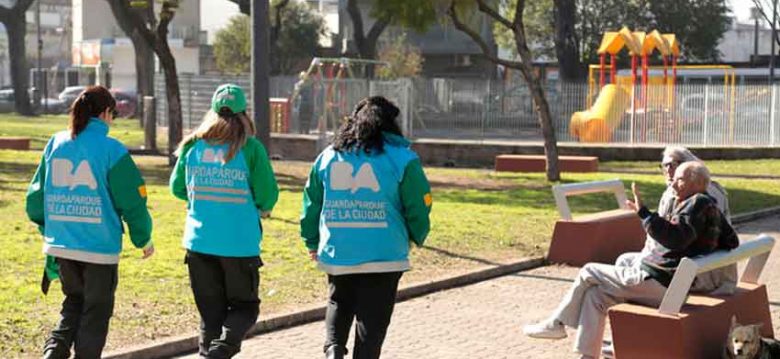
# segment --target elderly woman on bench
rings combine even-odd
[[[706,167],[701,162],[684,162],[677,167],[671,185],[676,194],[676,202],[671,213],[665,216],[650,212],[643,204],[635,185],[631,185],[635,199],[626,203],[641,217],[644,230],[658,243],[648,252],[643,251],[637,266],[624,266],[590,263],[582,267],[573,285],[551,317],[539,323],[525,326],[524,333],[533,338],[561,339],[566,337],[565,325],[578,329],[575,350],[585,359],[599,357],[607,312],[611,306],[629,301],[656,307],[661,301],[677,266],[683,257],[692,257],[707,254],[720,249],[733,249],[740,243],[734,230],[718,208],[716,202],[707,192],[711,177]],[[721,283],[715,280],[696,280],[690,291],[709,292],[719,287]]]

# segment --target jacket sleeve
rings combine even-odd
[[[194,144],[194,141],[184,145],[184,146],[180,153],[173,171],[169,180],[169,186],[172,194],[177,198],[184,200],[188,200],[188,196],[186,184],[186,164],[187,159],[186,155]]]
[[[278,199],[279,190],[271,164],[264,146],[256,139],[250,138],[247,143],[245,156],[249,166],[249,184],[252,192],[256,207],[263,212],[271,211],[274,207]]]
[[[318,168],[319,160],[312,167],[307,181],[303,191],[303,205],[302,214],[300,220],[301,234],[306,246],[310,250],[317,250],[319,245],[319,225],[321,212],[323,204],[323,193],[324,189],[323,184],[318,172]]]
[[[43,233],[43,228],[45,224],[45,202],[44,191],[46,176],[45,154],[41,159],[38,167],[28,187],[26,198],[26,211],[28,218],[39,226],[39,230]]]
[[[432,197],[429,183],[426,177],[419,159],[415,159],[407,164],[399,189],[407,230],[411,240],[419,246],[422,246],[430,230],[430,214],[432,206]]]
[[[669,221],[663,217],[659,216],[657,212],[651,213],[646,207],[642,207],[638,213],[642,221],[643,226],[648,235],[665,247],[672,250],[683,250],[687,248],[696,240],[697,234],[693,221],[695,204],[694,201],[687,201],[684,207],[678,212],[673,215]]]
[[[147,193],[145,184],[140,172],[131,157],[129,153],[125,153],[108,172],[108,183],[114,206],[118,213],[128,226],[131,242],[138,248],[143,248],[151,243],[152,221],[147,208]]]

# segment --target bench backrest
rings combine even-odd
[[[739,281],[750,283],[756,283],[761,273],[775,242],[775,238],[763,233],[753,240],[742,243],[735,249],[728,251],[718,251],[707,255],[694,258],[683,258],[680,263],[659,307],[659,312],[663,314],[677,315],[685,301],[691,286],[697,274],[706,272],[733,264],[749,257],[749,261]]]
[[[613,180],[586,182],[558,185],[554,185],[552,189],[556,203],[558,209],[562,219],[567,220],[572,220],[572,214],[568,203],[567,196],[604,192],[613,192],[619,208],[624,209],[628,209],[625,203],[627,199],[623,182],[617,179]]]

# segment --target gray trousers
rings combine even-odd
[[[600,356],[605,326],[607,312],[609,308],[615,305],[628,302],[649,306],[657,307],[663,299],[666,288],[654,279],[649,278],[647,273],[639,268],[638,257],[622,258],[630,261],[632,265],[611,265],[596,263],[589,263],[581,268],[574,283],[552,316],[567,326],[578,329],[574,348],[576,352],[596,358]],[[697,279],[690,290],[696,292],[709,292],[718,287],[718,283],[711,281],[701,281]]]
[[[574,283],[552,316],[567,326],[578,329],[574,348],[576,352],[598,358],[600,355],[605,326],[607,311],[611,306],[629,301],[650,306],[657,306],[661,301],[665,292],[666,288],[658,282],[647,277],[646,273],[637,266],[618,266],[596,263],[589,263],[581,268]]]

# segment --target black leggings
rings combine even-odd
[[[226,257],[209,255],[188,251],[185,260],[188,266],[191,286],[201,319],[199,343],[199,353],[209,358],[230,358],[240,351],[241,343],[248,332],[254,325],[258,317],[260,300],[258,295],[259,277],[258,270],[262,263],[259,257]]]
[[[329,289],[329,298],[326,314],[326,332],[325,351],[334,344],[345,348],[349,335],[349,330],[355,317],[357,319],[355,345],[353,350],[352,359],[374,359],[380,357],[381,349],[393,312],[398,284],[403,272],[391,272],[389,273],[374,273],[339,275],[328,275]]]
[[[117,264],[96,264],[60,258],[56,258],[59,268],[62,292],[65,296],[62,305],[60,320],[55,328],[51,332],[45,344],[44,351],[51,351],[50,358],[68,358],[70,354],[70,346],[74,347],[75,357],[86,359],[99,359],[105,345],[109,327],[109,322],[113,312],[117,280]]]

